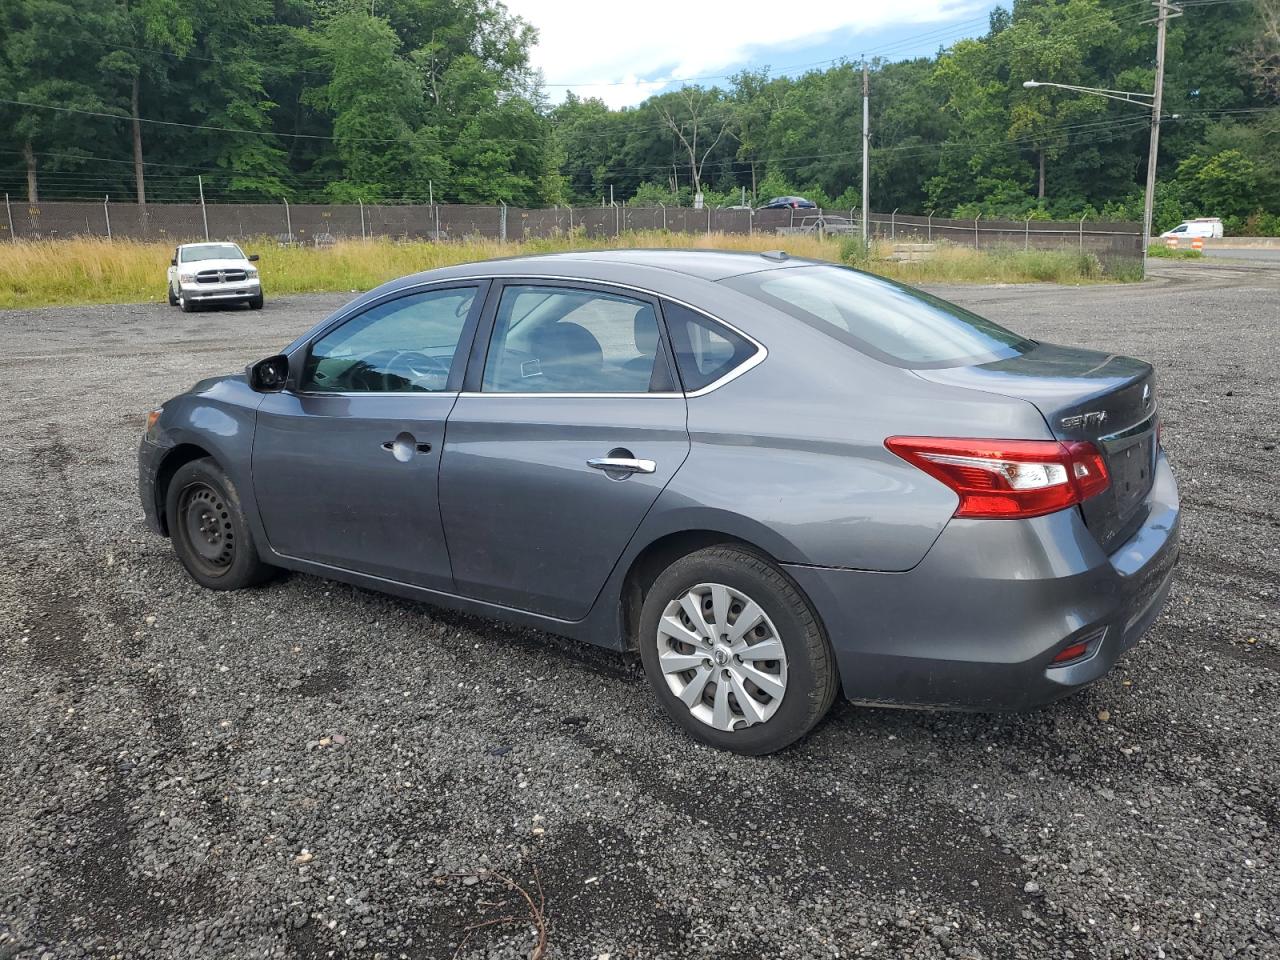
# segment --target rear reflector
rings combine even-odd
[[[1058,664],[1078,659],[1086,654],[1089,649],[1089,644],[1084,642],[1079,642],[1071,645],[1065,648],[1056,655],[1053,659],[1053,663]]]
[[[1050,668],[1063,666],[1076,663],[1089,658],[1095,653],[1107,634],[1107,627],[1102,627],[1076,640],[1059,651],[1053,658],[1050,664]]]
[[[889,437],[884,444],[892,452],[950,487],[960,498],[954,516],[964,518],[998,518],[1013,519],[1035,517],[1071,507],[1106,490],[1110,482],[1103,457],[1090,442],[1077,442],[911,437]]]

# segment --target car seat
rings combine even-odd
[[[567,392],[595,391],[603,388],[603,350],[598,340],[584,327],[574,322],[562,320],[539,327],[530,338],[531,351],[538,363],[542,377],[541,390]]]

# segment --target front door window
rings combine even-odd
[[[368,309],[319,339],[311,348],[302,375],[301,390],[312,393],[395,392],[444,392],[466,319],[476,297],[475,287],[428,291],[408,295]]]

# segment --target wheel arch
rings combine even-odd
[[[168,536],[170,532],[168,526],[166,506],[169,486],[176,472],[183,466],[196,460],[207,458],[217,460],[211,452],[197,443],[183,442],[172,447],[164,456],[157,469],[154,488],[156,515],[163,533]]]
[[[619,621],[623,642],[623,649],[633,651],[639,648],[639,624],[645,596],[652,585],[665,569],[681,558],[711,546],[731,546],[756,555],[781,570],[809,605],[821,625],[821,619],[811,600],[803,590],[785,571],[780,561],[767,550],[749,540],[714,529],[688,529],[668,533],[653,540],[636,554],[625,574],[619,596]]]

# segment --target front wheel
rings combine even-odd
[[[752,552],[726,545],[703,549],[680,559],[660,575],[645,596],[640,623],[640,652],[645,672],[660,702],[674,720],[695,738],[716,747],[750,755],[766,754],[782,749],[806,734],[828,711],[836,694],[837,672],[833,654],[817,616],[793,582],[774,565]]]
[[[248,302],[250,309],[255,310],[261,310],[264,305],[264,295],[260,292],[251,298]]]
[[[183,313],[193,313],[197,308],[196,303],[186,297],[185,294],[179,294],[178,299],[178,303]]]
[[[175,552],[190,576],[203,586],[219,590],[233,590],[258,584],[270,578],[276,570],[260,559],[236,489],[231,480],[211,458],[203,458],[183,465],[175,473],[166,492],[166,520]]]
[[[175,293],[172,284],[168,284],[167,290],[168,302],[170,306],[176,306],[179,302],[178,297]]]

